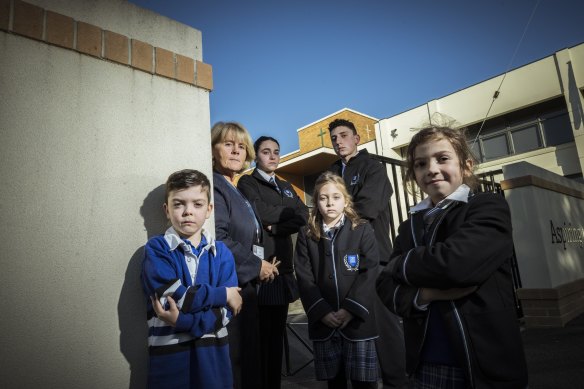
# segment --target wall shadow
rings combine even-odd
[[[580,101],[580,91],[577,84],[572,65],[571,61],[567,62],[568,68],[568,75],[569,101],[572,110],[573,120],[574,121],[573,125],[575,129],[579,129],[582,125],[584,121],[584,110]]]
[[[148,328],[146,320],[146,300],[144,296],[140,278],[142,263],[144,255],[144,246],[140,246],[129,260],[117,307],[120,333],[119,338],[121,351],[130,366],[130,389],[141,389],[146,387],[148,356],[147,344]],[[146,196],[140,209],[148,239],[165,231],[166,227],[166,219],[162,207],[165,189],[163,184],[154,189]]]

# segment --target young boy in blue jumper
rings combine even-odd
[[[222,242],[215,241],[202,228],[214,208],[210,201],[210,182],[205,175],[195,170],[183,170],[171,174],[166,182],[165,213],[172,226],[164,234],[151,238],[146,245],[142,273],[142,280],[145,293],[148,298],[149,356],[148,388],[233,388],[226,326],[231,316],[239,313],[242,303],[232,254]]]

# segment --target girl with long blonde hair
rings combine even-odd
[[[309,322],[309,337],[313,341],[316,379],[327,380],[329,388],[346,388],[349,379],[353,388],[376,388],[378,377],[378,364],[374,341],[378,336],[376,328],[373,306],[375,291],[374,287],[379,259],[374,232],[369,223],[359,218],[353,207],[351,198],[341,177],[327,171],[317,179],[313,198],[315,203],[306,228],[300,230],[296,244],[295,267],[301,299]]]

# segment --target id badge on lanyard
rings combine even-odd
[[[262,260],[264,259],[264,248],[261,246],[253,244],[253,254],[258,257]]]

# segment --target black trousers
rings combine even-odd
[[[259,313],[256,289],[250,282],[243,287],[241,292],[243,303],[242,310],[227,326],[229,337],[230,357],[232,366],[234,386],[235,389],[256,389],[261,388],[261,372],[259,338]]]
[[[387,309],[380,300],[379,296],[375,292],[375,302],[374,306],[376,319],[377,328],[379,336],[375,341],[377,354],[381,370],[381,374],[383,383],[383,388],[405,388],[407,384],[405,353],[405,347],[403,331],[403,327],[398,317]],[[379,271],[383,270],[383,266],[379,266]]]
[[[288,304],[284,305],[259,305],[260,331],[260,351],[262,371],[262,387],[265,389],[279,389],[281,384],[281,376],[283,349],[283,342],[288,310]]]

